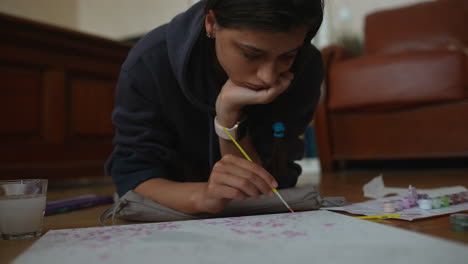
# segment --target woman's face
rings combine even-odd
[[[255,89],[264,89],[273,85],[281,74],[287,72],[293,64],[299,49],[303,44],[307,31],[307,27],[299,27],[287,32],[268,32],[245,29],[238,29],[220,28],[214,23],[211,28],[207,24],[207,31],[211,36],[215,38],[216,55],[220,64],[232,82],[240,86]]]

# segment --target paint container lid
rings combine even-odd
[[[459,232],[468,231],[468,214],[462,213],[458,213],[460,214],[452,214],[450,217],[450,221],[452,225],[452,229],[457,232]]]
[[[432,208],[432,200],[426,199],[421,199],[417,201],[417,205],[418,204],[420,209],[429,210],[433,209]]]
[[[387,201],[389,202],[384,202],[383,204],[383,208],[384,212],[388,213],[392,213],[396,211],[396,209],[394,203],[391,201]]]

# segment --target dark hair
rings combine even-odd
[[[206,7],[206,12],[213,10],[216,18],[217,24],[222,27],[240,29],[248,29],[264,31],[281,32],[288,32],[293,28],[299,26],[306,26],[309,28],[308,33],[308,37],[313,37],[319,29],[323,19],[323,0],[207,0]]]

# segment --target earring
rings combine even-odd
[[[210,34],[212,33],[207,32],[206,35],[207,37],[211,39],[212,38],[214,37]]]

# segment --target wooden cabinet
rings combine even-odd
[[[41,177],[52,178],[66,178],[80,176],[102,176],[104,162],[112,150],[112,139],[114,131],[111,121],[111,114],[114,103],[114,92],[121,65],[130,49],[131,45],[51,26],[3,15],[0,15],[0,179]]]

